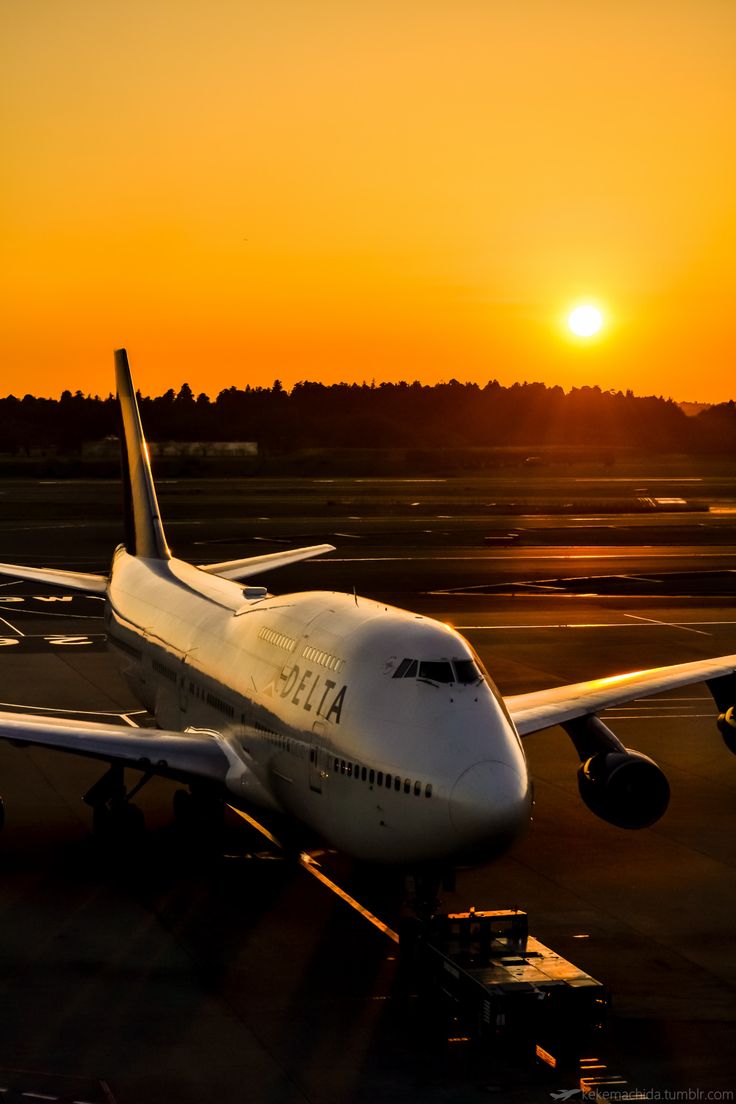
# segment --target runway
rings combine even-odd
[[[344,903],[247,829],[233,823],[227,857],[216,865],[183,849],[171,826],[171,784],[154,780],[139,796],[150,829],[142,854],[113,861],[93,844],[81,795],[100,773],[99,766],[59,754],[0,745],[0,771],[8,818],[0,842],[0,1089],[4,1069],[33,1071],[17,1090],[63,1097],[63,1076],[82,1077],[89,1100],[102,1082],[120,1104],[178,1101],[380,1101],[471,1102],[487,1100],[491,1089],[508,1101],[546,1101],[563,1086],[534,1072],[514,1071],[423,1036],[416,1001],[399,989],[395,946]],[[625,743],[657,758],[669,776],[673,801],[664,819],[645,833],[626,833],[599,822],[578,800],[575,750],[559,729],[526,740],[536,793],[535,822],[511,854],[486,869],[463,872],[447,905],[527,909],[534,935],[613,988],[613,1056],[632,1087],[647,1090],[730,1090],[736,1033],[736,800],[736,763],[716,733],[714,706],[703,687],[611,710],[608,721]],[[535,550],[486,551],[458,520],[449,544],[405,525],[392,545],[386,517],[377,514],[358,540],[345,537],[333,562],[300,565],[268,578],[274,590],[316,586],[352,590],[446,619],[468,636],[505,694],[632,669],[736,652],[736,599],[731,591],[671,597],[663,584],[648,594],[474,593],[469,587],[539,580],[541,562],[558,578],[564,574]],[[55,602],[50,588],[21,584],[0,587],[0,698],[3,707],[57,709],[85,717],[96,711],[128,724],[144,720],[105,652],[99,603],[77,597]],[[105,506],[91,523],[89,498],[54,488],[59,516],[23,529],[5,515],[2,559],[102,566],[117,524]],[[217,516],[202,534],[194,523],[202,495],[179,501],[178,552],[201,560],[226,558],[237,535],[230,528],[241,501],[218,488]],[[379,916],[388,920],[398,898],[391,878],[371,880],[327,855],[324,867]],[[693,578],[712,563],[732,579],[731,537],[718,544],[690,542],[675,549],[678,567]],[[649,553],[640,545],[604,546],[609,577],[673,561],[666,539]],[[318,515],[296,521],[285,512],[277,533],[323,532]],[[580,577],[592,577],[592,557],[580,562]],[[264,493],[258,506],[271,515],[275,504]]]

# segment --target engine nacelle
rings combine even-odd
[[[620,828],[637,829],[648,827],[660,819],[668,807],[670,788],[665,774],[653,760],[644,754],[625,748],[620,751],[600,751],[588,758],[578,769],[578,782],[580,794],[587,807],[600,818]]]
[[[731,753],[736,754],[736,707],[732,706],[718,716],[717,725],[725,743]]]

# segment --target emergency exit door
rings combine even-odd
[[[309,754],[309,784],[312,791],[316,793],[323,793],[323,782],[327,777],[326,765],[327,761],[327,750],[325,746],[325,724],[321,722],[314,722],[312,729],[312,739]]]

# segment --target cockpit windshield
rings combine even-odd
[[[455,671],[456,681],[462,684],[474,684],[481,680],[482,676],[480,671],[474,660],[470,659],[457,659],[453,661],[453,667]]]
[[[452,667],[450,663],[445,661],[420,661],[418,678],[440,683],[450,683],[454,681],[454,675]]]
[[[409,658],[405,658],[399,664],[393,674],[392,678],[417,678],[435,683],[442,684],[454,683],[466,685],[475,684],[482,680],[482,674],[473,659],[459,659],[435,661],[426,661]]]

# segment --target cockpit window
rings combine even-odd
[[[453,666],[455,671],[456,681],[461,684],[472,684],[480,681],[482,677],[480,670],[472,659],[454,659]]]
[[[393,674],[392,678],[419,678],[438,683],[455,683],[463,685],[470,685],[480,682],[483,677],[478,665],[471,659],[456,659],[452,661],[419,661],[409,658],[404,658],[399,664]]]
[[[454,681],[454,676],[451,664],[445,661],[420,661],[419,667],[418,677],[439,683],[450,683]]]

